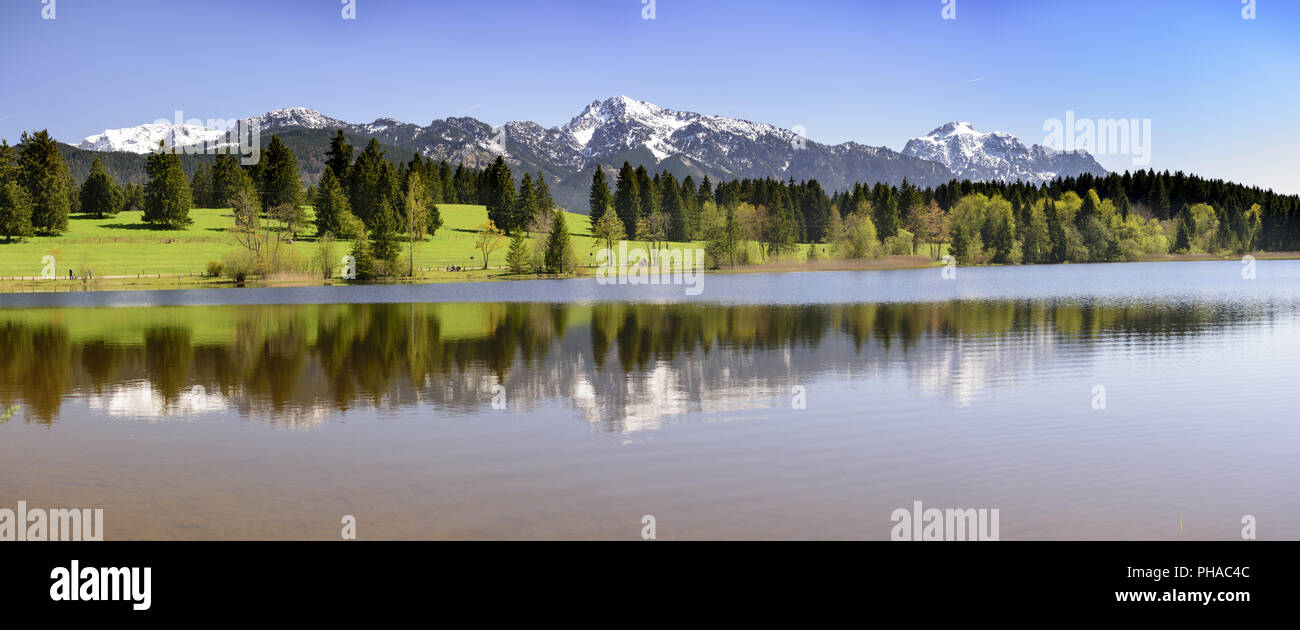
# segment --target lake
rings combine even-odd
[[[1295,370],[1300,352],[1300,261],[1258,261],[1256,278],[1243,280],[1241,263],[1231,261],[965,268],[945,280],[938,269],[704,276],[701,295],[687,295],[682,286],[601,285],[591,278],[462,284],[0,295],[0,494],[0,506],[103,508],[105,539],[339,539],[343,515],[355,516],[359,539],[641,539],[643,516],[652,514],[659,539],[890,539],[892,511],[913,507],[999,509],[1001,539],[1240,539],[1244,515],[1256,518],[1259,538],[1300,539],[1300,421]]]

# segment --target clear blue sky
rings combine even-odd
[[[194,118],[237,118],[287,106],[307,106],[338,118],[363,123],[384,115],[425,125],[434,118],[469,115],[493,124],[528,119],[550,126],[566,122],[592,100],[623,94],[677,109],[734,116],[789,127],[802,125],[812,139],[833,144],[849,140],[901,149],[905,141],[950,120],[970,120],[979,130],[1006,130],[1030,142],[1044,141],[1043,122],[1072,110],[1084,118],[1152,119],[1152,168],[1182,170],[1300,193],[1300,43],[1300,1],[1258,0],[1256,20],[1242,20],[1242,0],[957,0],[957,20],[943,20],[942,0],[655,0],[655,20],[642,20],[642,0],[356,0],[357,20],[342,20],[340,0],[56,0],[56,20],[41,20],[42,0],[6,0],[0,8],[0,136],[13,142],[22,130],[48,128],[59,139],[72,142],[99,131],[171,117],[177,108]],[[1132,167],[1128,157],[1106,156],[1100,162],[1114,171]]]

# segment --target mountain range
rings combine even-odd
[[[550,129],[533,122],[510,122],[499,128],[470,117],[439,118],[425,127],[384,117],[367,124],[348,123],[302,107],[275,110],[252,118],[263,134],[276,133],[297,155],[307,179],[315,182],[323,168],[323,150],[338,128],[358,147],[375,137],[394,160],[407,160],[412,153],[482,168],[503,152],[515,175],[540,171],[548,178],[556,201],[570,209],[585,212],[592,168],[599,162],[612,177],[624,160],[654,172],[671,171],[680,179],[690,174],[698,181],[707,176],[715,182],[739,178],[816,179],[828,190],[841,190],[858,182],[899,184],[905,179],[921,186],[935,186],[953,179],[1049,181],[1057,177],[1090,173],[1103,176],[1106,172],[1087,152],[1063,153],[1036,145],[1028,146],[1009,133],[979,133],[967,122],[951,122],[908,142],[901,152],[852,142],[830,145],[804,138],[796,131],[740,119],[673,110],[624,96],[592,102],[567,123]],[[83,139],[78,149],[145,154],[161,139],[175,137],[176,145],[213,140],[221,131],[199,125],[160,122],[108,131]]]

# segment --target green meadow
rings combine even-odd
[[[57,237],[34,237],[7,244],[0,243],[0,278],[39,277],[44,266],[42,259],[48,255],[55,257],[57,277],[66,279],[69,267],[81,276],[90,269],[97,278],[148,276],[202,275],[209,261],[220,261],[239,246],[229,229],[234,225],[231,209],[195,209],[190,211],[191,225],[181,230],[156,229],[142,222],[140,211],[123,212],[103,219],[77,214],[70,219],[68,231]],[[486,220],[486,207],[475,205],[441,204],[439,208],[444,223],[436,234],[415,245],[415,262],[418,267],[440,270],[455,264],[470,270],[483,267],[481,253],[475,248],[477,227]],[[565,213],[576,252],[583,261],[594,263],[599,244],[591,235],[587,215]],[[315,250],[314,228],[308,227],[292,245],[303,261],[309,261]],[[489,258],[489,267],[504,267],[508,239]],[[341,241],[334,246],[340,257],[350,249],[350,242]],[[545,235],[532,235],[536,247]]]

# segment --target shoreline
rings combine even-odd
[[[322,280],[300,274],[271,280],[240,283],[221,277],[158,275],[154,277],[108,277],[91,280],[58,278],[50,279],[0,279],[0,295],[81,292],[128,292],[172,290],[356,286],[410,285],[485,282],[506,282],[594,277],[594,268],[582,267],[580,273],[563,275],[535,274],[510,274],[496,267],[452,272],[437,270],[422,270],[414,277],[403,277],[377,282],[354,282],[340,279]],[[942,263],[925,256],[892,256],[876,259],[826,259],[812,262],[789,260],[772,260],[757,264],[703,271],[708,274],[792,273],[830,271],[874,271],[933,268],[941,267]],[[1145,256],[1135,262],[1168,262],[1241,261],[1237,256],[1224,257],[1211,254],[1165,254]],[[1251,254],[1257,260],[1300,260],[1300,251],[1283,252],[1258,252]],[[977,265],[985,267],[1008,266],[1043,266],[1039,265]]]

